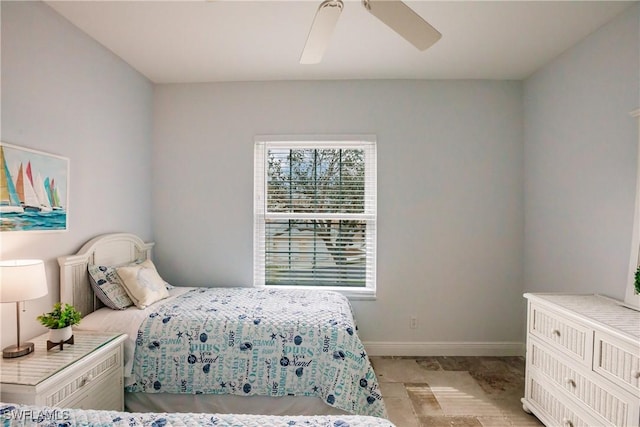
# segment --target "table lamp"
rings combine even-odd
[[[0,261],[0,303],[16,302],[17,341],[16,345],[7,347],[2,350],[3,354],[3,358],[13,358],[23,356],[33,352],[35,344],[28,342],[20,344],[20,302],[39,298],[46,295],[48,291],[44,264],[42,260],[12,260]]]

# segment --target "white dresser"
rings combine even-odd
[[[524,410],[533,413],[547,426],[579,427],[610,426],[638,426],[640,422],[640,312],[621,306],[617,301],[597,295],[541,294],[524,294],[528,301],[528,310],[525,395],[522,400]]]

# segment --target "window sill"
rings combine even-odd
[[[377,299],[375,290],[367,288],[349,288],[314,286],[282,286],[271,285],[267,286],[257,286],[255,287],[274,289],[295,289],[314,290],[333,291],[341,294],[345,296],[350,300],[355,301],[373,301]]]

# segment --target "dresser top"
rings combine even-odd
[[[0,372],[1,382],[7,384],[36,385],[100,348],[112,342],[123,341],[126,336],[118,333],[74,331],[74,345],[64,344],[62,352],[58,346],[48,351],[46,345],[48,333],[26,341],[34,343],[34,351],[26,356],[14,358],[0,359]]]
[[[640,312],[630,308],[623,306],[621,302],[611,298],[595,294],[567,294],[545,293],[527,293],[523,295],[531,301],[536,301],[543,304],[550,304],[561,307],[589,320],[598,325],[615,329],[619,331],[631,339],[640,340]]]

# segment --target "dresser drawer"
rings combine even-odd
[[[588,427],[601,426],[602,422],[597,421],[565,401],[560,399],[558,393],[554,391],[554,386],[547,384],[544,379],[538,378],[537,374],[532,372],[528,379],[529,383],[527,388],[529,395],[524,398],[540,412],[540,417],[548,426],[577,427]]]
[[[70,373],[59,378],[55,378],[54,382],[48,390],[44,394],[44,399],[43,404],[50,406],[64,406],[71,402],[75,401],[87,390],[89,390],[94,383],[100,383],[104,378],[114,374],[121,375],[122,371],[122,360],[121,347],[119,346],[100,355],[100,357],[94,360],[89,360],[81,365]]]
[[[615,338],[597,331],[595,332],[595,341],[593,370],[604,377],[613,381],[626,389],[634,395],[636,399],[640,399],[640,346],[638,343],[632,344]]]
[[[558,313],[544,308],[536,304],[530,304],[529,323],[529,333],[543,341],[553,348],[574,359],[587,367],[591,367],[591,360],[593,340],[593,335],[592,330],[570,320]]]
[[[567,363],[559,357],[557,357],[536,339],[529,339],[527,353],[531,367],[553,384],[572,396],[582,405],[588,407],[590,411],[602,417],[598,425],[623,426],[630,425],[629,421],[633,415],[633,396],[622,391],[617,391],[603,381],[599,381],[588,371],[572,368],[572,363]]]

